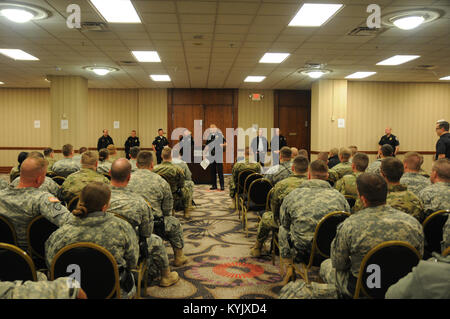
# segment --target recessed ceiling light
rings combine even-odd
[[[440,80],[450,80],[450,75],[448,76],[446,76],[439,79]]]
[[[160,58],[157,52],[158,51],[132,51],[132,53],[139,62],[161,62]]]
[[[25,10],[15,9],[4,9],[0,11],[0,13],[11,21],[18,23],[24,23],[29,21],[35,16],[30,12]]]
[[[244,81],[245,82],[259,82],[263,81],[266,77],[264,76],[247,76]]]
[[[39,60],[39,59],[19,49],[0,49],[0,53],[11,58],[15,60],[25,60],[34,61]]]
[[[394,25],[401,29],[406,30],[410,30],[415,28],[422,24],[425,20],[425,18],[421,16],[406,16],[408,17],[404,17],[394,20],[393,23]]]
[[[326,22],[340,10],[343,6],[343,4],[321,4],[305,3],[300,9],[295,16],[290,22],[288,26],[316,27],[323,25]]]
[[[52,14],[45,9],[31,4],[12,1],[12,2],[5,1],[0,3],[0,15],[5,17],[11,21],[18,23],[25,23],[31,20],[38,20],[43,19],[48,17]]]
[[[0,82],[0,85],[4,85],[4,82]]]
[[[354,73],[349,75],[344,78],[349,79],[359,79],[368,77],[374,74],[376,74],[376,72],[356,72]]]
[[[435,9],[421,8],[419,9],[411,9],[391,12],[386,14],[381,17],[381,20],[383,24],[390,27],[395,26],[403,30],[411,30],[423,24],[428,23],[437,19],[444,13],[439,9]]]
[[[90,1],[104,18],[107,21],[111,23],[142,23],[135,9],[130,0],[90,0]]]
[[[265,53],[263,57],[259,60],[259,63],[280,63],[284,61],[290,54],[288,53]]]
[[[84,67],[84,69],[91,71],[98,75],[103,76],[111,72],[114,72],[119,70],[116,68],[105,66],[86,66],[88,67]]]
[[[392,57],[382,61],[379,62],[375,65],[398,65],[411,61],[420,57],[419,55],[396,55]]]
[[[168,76],[170,75],[150,75],[150,76],[153,81],[170,82],[171,80],[172,79]]]
[[[305,70],[301,71],[302,74],[307,75],[311,78],[316,79],[322,77],[322,76],[331,72],[330,70],[322,69],[308,69],[310,70]]]

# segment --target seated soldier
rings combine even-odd
[[[129,159],[132,168],[132,172],[136,171],[137,170],[137,166],[136,165],[138,153],[140,152],[140,148],[138,146],[134,146],[130,148],[130,161]]]
[[[333,168],[335,166],[340,163],[339,156],[338,157],[339,151],[339,149],[334,147],[329,152],[328,164],[327,164],[329,169]]]
[[[109,157],[108,161],[112,163],[114,160],[118,158],[118,154],[115,145],[111,144],[110,143],[107,147],[107,149],[109,153]]]
[[[52,167],[52,171],[57,175],[59,176],[66,177],[65,178],[71,174],[80,170],[80,163],[73,159],[74,153],[73,145],[67,144],[63,146],[62,151],[64,158],[55,162]]]
[[[137,268],[139,253],[139,248],[137,236],[132,226],[126,221],[111,214],[106,213],[109,203],[111,195],[111,191],[109,185],[101,182],[90,182],[82,189],[77,208],[73,210],[72,215],[67,223],[51,234],[45,244],[45,253],[47,265],[49,269],[56,254],[63,248],[74,243],[85,242],[90,242],[101,246],[107,250],[113,255],[118,267],[119,272],[119,276],[126,272]],[[135,294],[136,289],[132,273],[130,274],[132,278],[121,286],[121,298],[129,298]]]
[[[351,150],[351,154],[352,154],[349,160],[350,164],[351,162],[352,164],[353,158],[358,151],[357,146],[352,145],[352,146],[347,147]]]
[[[343,176],[342,178],[337,181],[334,187],[343,195],[348,195],[357,197],[356,178],[365,171],[368,165],[369,159],[367,155],[363,153],[356,153],[353,158],[352,164],[351,165],[353,173],[348,175]]]
[[[0,282],[0,299],[87,299],[86,293],[84,292],[82,288],[78,288],[73,278],[67,277],[61,277],[51,281],[19,281],[10,282],[6,281]]]
[[[110,158],[108,149],[104,149],[106,148],[99,150],[99,160],[98,165],[96,171],[101,174],[105,174],[104,173],[108,174],[111,169],[112,162],[108,159]]]
[[[54,157],[54,150],[51,148],[45,148],[43,152],[46,160],[47,160],[49,164],[48,163],[47,173],[52,172],[52,167],[56,160]]]
[[[327,165],[328,167],[328,153],[326,152],[320,152],[317,156],[317,160],[321,160],[325,162]]]
[[[279,228],[279,223],[280,207],[285,197],[293,190],[299,187],[301,183],[308,179],[307,175],[309,162],[308,159],[302,156],[297,156],[294,160],[292,166],[293,175],[290,176],[277,183],[273,189],[271,200],[271,211],[266,211],[263,215],[258,227],[256,242],[251,251],[251,255],[258,258],[261,254],[261,250],[271,231]]]
[[[336,181],[340,179],[344,176],[350,174],[352,174],[352,167],[350,163],[349,164],[349,160],[351,156],[351,150],[347,148],[341,148],[339,151],[339,157],[340,163],[334,166],[333,168],[329,169],[329,176],[328,180],[334,183],[336,183]]]
[[[169,183],[171,190],[173,198],[173,207],[175,211],[184,209],[184,218],[189,220],[190,216],[190,211],[189,209],[191,200],[188,189],[185,186],[185,177],[184,172],[179,166],[172,164],[172,149],[166,145],[162,151],[161,155],[162,157],[162,163],[155,166],[153,170],[154,173],[158,174],[162,177]]]
[[[97,167],[98,163],[98,156],[96,152],[92,151],[88,151],[82,154],[81,170],[75,173],[68,176],[61,186],[59,198],[64,201],[68,204],[73,198],[80,195],[82,190],[88,183],[96,181],[104,183],[109,185],[110,183],[108,179],[104,176],[96,172]]]
[[[450,247],[450,218],[448,218],[443,228],[443,240],[441,244],[441,251],[444,252],[446,248]]]
[[[394,150],[392,146],[388,144],[384,144],[380,149],[381,153],[380,155],[381,157],[372,162],[367,169],[366,172],[370,173],[374,173],[380,175],[381,175],[380,168],[382,159],[386,158],[391,157],[393,156]]]
[[[4,189],[5,188],[9,187],[9,186],[8,182],[4,179],[0,177],[0,190]]]
[[[291,147],[291,160],[292,160],[299,155],[301,155],[305,157],[308,158],[307,154],[306,152],[306,157],[305,154],[299,154],[299,152],[298,148],[294,147]],[[300,151],[304,151],[306,150],[302,150]]]
[[[127,188],[131,175],[131,166],[128,160],[123,157],[114,161],[111,168],[111,194],[110,205],[107,212],[117,214],[126,218],[134,228],[139,239],[140,247],[140,258],[148,258],[148,276],[151,281],[160,278],[159,285],[163,287],[167,287],[176,283],[179,278],[178,273],[170,271],[169,262],[163,241],[159,236],[152,234],[153,230],[153,217],[151,208],[144,198],[139,195],[134,193]]]
[[[76,155],[74,155],[73,159],[81,164],[81,160],[82,154],[88,150],[87,147],[80,147],[78,151],[78,154]]]
[[[45,180],[47,169],[47,162],[44,158],[31,157],[24,160],[21,166],[19,185],[15,188],[9,187],[0,191],[0,214],[8,219],[13,225],[17,234],[18,247],[26,251],[28,250],[27,239],[27,228],[32,219],[37,216],[42,215],[51,222],[58,226],[63,225],[70,216],[70,212],[62,205],[58,199],[51,194],[39,188]]]
[[[424,218],[428,217],[431,213],[440,210],[446,209],[450,209],[450,160],[444,158],[438,160],[434,162],[431,173],[430,178],[432,185],[425,188],[419,193],[419,197],[422,202],[424,206],[425,214]]]
[[[357,177],[357,186],[359,197],[363,203],[365,208],[357,214],[352,215],[338,226],[336,235],[331,245],[331,257],[322,262],[320,269],[320,276],[326,283],[335,285],[340,296],[348,298],[353,297],[361,263],[368,251],[377,245],[387,241],[404,241],[412,245],[422,256],[424,249],[424,236],[421,224],[413,217],[386,204],[388,189],[387,183],[380,175],[371,173],[364,173]]]
[[[12,168],[10,172],[10,182],[11,182],[15,179],[20,176],[20,169],[21,165],[28,155],[28,152],[20,152],[18,156],[18,164],[17,166]]]
[[[380,171],[382,176],[386,181],[388,186],[387,204],[394,208],[404,212],[416,218],[419,222],[423,221],[424,212],[423,205],[419,198],[410,191],[408,190],[406,186],[400,183],[400,179],[403,173],[403,165],[401,161],[393,157],[382,159]],[[364,208],[362,201],[358,199],[353,208],[353,212],[356,212]]]
[[[232,178],[230,179],[229,188],[230,192],[229,193],[231,198],[235,197],[238,180],[239,173],[245,170],[250,170],[256,173],[261,173],[262,168],[260,163],[256,162],[250,163],[249,157],[250,155],[250,147],[245,147],[244,155],[245,157],[243,161],[239,161],[233,165],[232,170]],[[236,203],[234,199],[230,208],[232,209],[236,209],[235,205]]]
[[[280,149],[280,163],[268,169],[266,173],[264,174],[264,178],[268,179],[272,183],[272,187],[276,185],[276,183],[286,178],[292,174],[291,166],[292,166],[291,160],[292,152],[290,148],[285,146]]]
[[[299,187],[291,191],[284,199],[280,209],[280,225],[278,237],[279,241],[281,259],[280,266],[283,274],[285,265],[288,269],[284,280],[285,284],[291,277],[293,273],[293,262],[307,262],[311,250],[311,246],[316,226],[321,219],[330,212],[337,211],[344,211],[349,212],[350,208],[344,196],[330,186],[327,181],[328,175],[328,168],[323,161],[317,160],[311,163],[309,168],[307,181],[303,181]]]
[[[404,173],[400,179],[400,183],[408,187],[408,190],[412,192],[417,196],[421,190],[430,185],[431,185],[430,179],[424,176],[420,173],[421,168],[421,164],[423,161],[423,157],[419,153],[413,152],[409,152],[405,154],[403,162],[404,168]]]
[[[175,166],[176,165],[182,169],[184,173],[185,179],[185,188],[184,188],[189,198],[188,203],[189,201],[189,210],[193,209],[192,205],[193,201],[194,183],[192,179],[192,174],[186,162],[181,159],[181,154],[174,149],[172,151],[172,162]]]

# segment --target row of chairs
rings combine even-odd
[[[66,178],[62,176],[57,175],[53,172],[48,172],[47,171],[46,176],[52,178],[60,187],[63,184]],[[104,176],[110,180],[111,180],[111,176],[107,173],[100,173]]]

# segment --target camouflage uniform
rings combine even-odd
[[[283,287],[280,291],[279,299],[338,299],[337,290],[335,286],[336,285],[311,282],[308,284],[302,279],[298,279],[292,283],[292,281]]]
[[[329,169],[328,174],[329,172],[329,177],[328,179],[333,182],[335,182],[342,178],[343,176],[348,175],[353,173],[352,167],[351,163],[347,162],[342,162],[332,167],[334,168]]]
[[[50,172],[52,172],[52,168],[53,164],[57,161],[55,158],[47,157],[44,158],[47,160],[48,164],[47,169],[47,173]]]
[[[194,187],[194,183],[192,179],[192,174],[187,164],[187,163],[180,159],[173,159],[172,162],[175,165],[179,167],[183,170],[185,177],[185,191],[187,195],[190,199],[189,201],[189,205],[191,205],[193,196]]]
[[[183,232],[179,221],[176,217],[171,216],[173,205],[173,200],[171,190],[169,185],[161,176],[146,169],[138,169],[136,172],[132,173],[130,181],[127,187],[132,191],[141,195],[150,203],[155,221],[163,222],[164,226],[162,229],[157,229],[156,224],[154,232],[161,237],[169,241],[172,246],[180,249],[184,247]]]
[[[424,236],[421,224],[414,218],[388,205],[381,205],[376,207],[369,207],[349,217],[337,227],[337,233],[331,245],[331,258],[326,260],[321,264],[320,271],[321,278],[330,284],[335,284],[340,293],[347,296],[352,296],[355,288],[361,262],[370,249],[383,242],[390,241],[404,241],[412,245],[422,256],[424,249]]]
[[[8,188],[9,186],[8,182],[2,178],[0,178],[0,190],[3,189]]]
[[[334,186],[340,193],[344,195],[357,196],[357,189],[356,180],[358,176],[362,174],[362,172],[352,172],[354,173],[343,176],[341,179],[338,180]]]
[[[376,160],[370,164],[366,170],[367,173],[372,173],[376,174],[381,175],[381,163],[382,159],[376,159]]]
[[[171,163],[172,162],[163,161],[162,163],[155,166],[153,172],[159,175],[165,179],[169,183],[171,190],[174,203],[173,205],[175,210],[180,210],[189,207],[190,202],[189,193],[187,188],[185,188],[185,176],[183,170],[178,166]]]
[[[67,203],[73,198],[80,195],[83,188],[88,184],[92,182],[102,182],[106,184],[110,184],[110,181],[104,176],[91,169],[86,168],[82,168],[81,170],[67,177],[63,184],[61,185],[60,194],[59,198]]]
[[[20,176],[20,172],[18,166],[16,166],[12,168],[10,172],[10,182],[11,182],[16,178],[19,176]]]
[[[288,162],[283,162],[270,168],[266,173],[264,176],[264,178],[268,179],[272,184],[274,186],[280,181],[288,177],[293,174],[292,169],[291,170],[292,165],[290,161],[286,161]]]
[[[13,225],[17,234],[18,246],[27,252],[27,228],[32,219],[37,216],[42,215],[51,222],[58,226],[63,225],[70,216],[70,212],[62,205],[58,199],[51,194],[42,190],[30,187],[24,188],[15,188],[9,187],[0,192],[0,214],[8,219]]]
[[[309,256],[312,241],[316,227],[319,221],[327,214],[334,211],[344,211],[349,212],[350,208],[344,196],[330,186],[327,181],[315,179],[305,181],[296,189],[292,191],[285,197],[280,210],[281,223],[279,231],[279,245],[282,258],[289,258],[297,256],[302,261]],[[296,255],[291,252],[292,247],[295,251]],[[290,245],[290,240],[293,245]]]
[[[437,182],[425,188],[419,193],[419,197],[422,202],[424,206],[425,214],[424,218],[428,217],[432,211],[433,212],[445,209],[450,209],[450,182]]]
[[[247,157],[244,161],[238,162],[232,166],[232,177],[229,184],[230,198],[234,198],[236,190],[236,185],[237,187],[239,173],[245,170],[251,170],[252,172],[259,173],[261,172],[261,164],[257,162],[255,163],[250,163],[248,158]]]
[[[163,241],[159,236],[152,234],[153,230],[153,217],[151,208],[144,199],[144,198],[128,189],[123,187],[118,187],[112,186],[111,193],[110,206],[107,211],[108,212],[120,215],[126,218],[130,222],[136,233],[141,239],[146,238],[149,254],[148,267],[148,274],[151,280],[161,276],[161,271],[169,266],[169,262]]]
[[[428,180],[430,177],[430,176],[425,170],[421,169],[420,168],[419,174],[427,178]]]
[[[76,299],[80,289],[76,288],[70,289],[70,282],[72,279],[68,277],[61,277],[51,281],[40,281],[36,282],[32,281],[28,281],[0,282],[0,299]]]
[[[45,243],[46,259],[48,267],[50,267],[54,257],[59,250],[69,245],[80,242],[90,242],[101,246],[110,252],[114,257],[117,263],[120,272],[120,268],[136,269],[139,255],[139,249],[138,240],[135,232],[130,224],[126,221],[110,214],[99,211],[91,213],[86,218],[80,218],[73,215],[68,220],[66,224],[61,227],[51,235]],[[125,293],[122,297],[127,297]]]
[[[98,164],[97,168],[97,172],[101,174],[106,173],[108,174],[111,169],[112,163],[108,161],[100,161]]]
[[[59,189],[59,185],[54,181],[50,177],[46,176],[44,181],[42,185],[38,188],[44,191],[48,192],[54,195],[54,196],[58,196]],[[17,177],[10,185],[10,186],[16,188],[20,181],[20,177]]]
[[[135,159],[130,159],[129,161],[131,165],[131,171],[134,172],[138,169],[137,166],[137,160]]]
[[[66,177],[75,172],[80,171],[81,167],[80,163],[72,158],[64,158],[54,163],[52,167],[52,171],[57,175],[59,176]]]
[[[400,180],[400,183],[406,186],[407,186],[408,190],[412,192],[417,196],[418,196],[421,190],[430,185],[431,185],[431,183],[430,179],[424,176],[419,173],[408,172],[403,174]]]
[[[441,250],[443,253],[445,249],[449,247],[450,247],[450,216],[447,220],[447,221],[443,228],[443,240],[441,246]]]
[[[257,242],[263,242],[267,239],[269,235],[271,230],[279,227],[279,223],[280,207],[282,203],[284,198],[293,190],[299,187],[303,182],[307,180],[307,176],[303,175],[292,175],[281,181],[274,186],[271,198],[271,211],[266,211],[263,215],[258,227],[257,238]]]

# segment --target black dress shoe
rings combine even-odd
[[[214,187],[214,186],[209,189],[211,190],[216,190],[217,188],[218,187]]]
[[[224,187],[221,187],[220,190],[223,191],[224,191]]]

